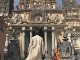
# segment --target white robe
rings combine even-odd
[[[29,49],[29,54],[27,58],[24,60],[39,60],[42,56],[43,53],[44,55],[44,47],[43,38],[38,35],[35,36],[31,38],[33,39],[30,41],[29,47],[28,51]]]

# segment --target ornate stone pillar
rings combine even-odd
[[[45,45],[45,52],[47,52],[47,30],[46,32],[47,27],[44,27],[44,33]]]
[[[22,27],[21,38],[21,56],[23,60],[25,57],[25,27]]]
[[[52,52],[55,47],[55,42],[54,31],[54,27],[52,27]]]
[[[5,47],[7,47],[8,46],[9,34],[6,34],[6,36]]]
[[[30,42],[32,38],[32,27],[30,27]]]
[[[22,32],[20,32],[20,52],[22,58]]]
[[[54,48],[57,48],[57,37],[58,39],[56,32],[55,33],[54,37],[55,37],[54,41],[55,43]]]

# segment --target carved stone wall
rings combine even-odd
[[[78,15],[73,15],[76,13],[78,12],[78,5],[76,0],[62,0],[62,7],[65,19],[66,18],[71,18],[72,19],[73,17],[77,18],[75,17],[79,18],[77,17]],[[74,12],[74,14],[72,13]],[[75,13],[74,11],[75,10]]]
[[[3,16],[3,14],[6,16],[8,16],[8,14],[11,14],[13,9],[14,9],[14,3],[13,5],[14,1],[15,0],[0,0],[0,12],[3,12],[1,13],[0,14],[0,16]]]
[[[24,9],[28,8],[27,9],[33,8],[35,9],[39,9],[44,8],[42,9],[47,8],[55,8],[56,6],[56,0],[45,0],[47,1],[43,0],[20,0],[19,8],[22,9],[20,8]]]

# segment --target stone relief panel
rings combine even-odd
[[[64,41],[61,43],[60,50],[60,57],[65,58],[71,58],[72,56],[72,50],[71,43],[68,41]]]
[[[24,13],[19,14],[21,13],[18,14],[16,13],[17,14],[13,14],[11,22],[11,24],[21,24],[26,23],[30,23],[31,21],[30,13],[28,12],[29,13],[26,12]]]
[[[54,23],[57,24],[62,24],[62,21],[59,15],[55,15],[57,16],[54,18]]]
[[[63,18],[64,19],[60,14],[47,13],[46,17],[48,18],[46,18],[47,22],[50,22],[56,24],[63,24],[64,22]]]
[[[42,22],[43,20],[42,16],[40,15],[36,15],[38,16],[35,16],[34,20],[35,18],[35,22]]]
[[[20,15],[22,18],[23,20],[24,18],[24,13],[20,13]]]
[[[23,23],[30,23],[31,21],[30,13],[26,13],[25,11],[24,16],[24,18],[22,20]]]
[[[14,14],[12,17],[11,22],[10,20],[11,24],[21,24],[22,22],[22,18],[20,14]]]
[[[49,22],[53,21],[54,16],[53,15],[52,13],[47,13],[46,18],[47,16],[47,22]]]
[[[33,1],[32,2],[33,6],[32,7],[36,9],[41,9],[43,5],[44,6],[43,2],[44,4],[44,2],[40,0],[35,0]]]

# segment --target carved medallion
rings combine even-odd
[[[40,23],[43,21],[43,11],[41,10],[33,10],[31,13],[31,17],[33,21],[33,22]]]
[[[35,22],[42,22],[43,20],[43,18],[39,15],[37,16],[35,16]]]

